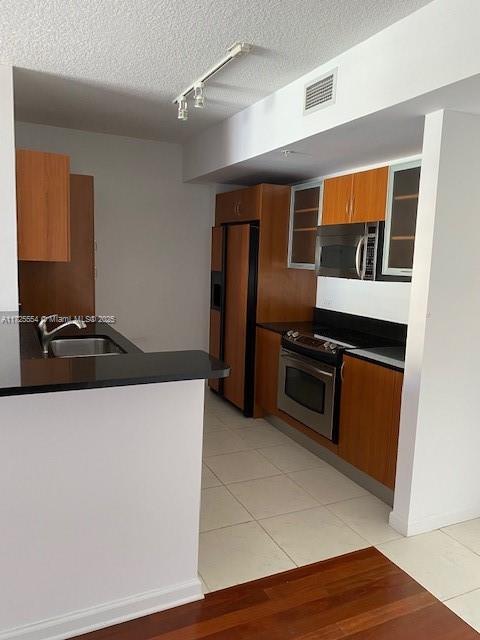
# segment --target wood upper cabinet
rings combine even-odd
[[[16,157],[18,259],[29,261],[51,261],[66,262],[70,260],[70,169],[68,156],[29,150],[17,150]]]
[[[322,224],[339,224],[385,220],[388,176],[388,167],[379,168],[324,180],[324,188],[322,218]]]
[[[403,373],[353,357],[344,356],[343,379],[341,393],[341,403],[339,433],[339,455],[351,464],[388,487],[394,489],[396,467]]]
[[[56,314],[60,316],[95,315],[95,280],[94,233],[94,180],[92,176],[80,175],[70,175],[70,221],[71,233],[70,252],[71,256],[69,262],[49,261],[36,262],[30,261],[20,261],[18,267],[19,291],[22,313],[29,315],[47,315]]]
[[[353,174],[353,194],[351,222],[373,222],[385,219],[387,194],[388,174],[388,166],[361,172]]]
[[[353,185],[353,176],[350,174],[333,178],[327,179],[324,182],[323,203],[321,224],[343,224],[351,222],[351,209]]]
[[[217,193],[216,199],[215,222],[216,226],[230,222],[247,221],[256,220],[260,219],[261,205],[261,185],[218,194]]]

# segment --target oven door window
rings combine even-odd
[[[304,407],[316,413],[324,415],[325,410],[325,402],[326,386],[324,382],[318,378],[298,368],[287,366],[285,372],[285,395]]]

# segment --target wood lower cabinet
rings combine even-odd
[[[324,182],[323,203],[321,224],[340,224],[379,221],[385,219],[386,209],[388,174],[388,166],[369,170],[327,179]]]
[[[281,345],[281,335],[275,332],[259,327],[257,327],[256,336],[256,374],[255,397],[256,415],[270,414],[274,416],[277,412],[277,399],[278,379],[279,357]]]
[[[351,464],[388,487],[394,489],[395,480],[403,373],[356,358],[344,356],[343,380],[341,394],[341,404],[339,434],[339,455]]]
[[[66,262],[70,260],[70,173],[68,156],[29,150],[16,150],[17,220],[18,259],[28,261]]]

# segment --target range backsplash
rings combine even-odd
[[[351,314],[318,308],[314,308],[313,320],[315,325],[325,325],[351,331],[359,332],[384,338],[390,340],[405,344],[407,333],[407,325]]]

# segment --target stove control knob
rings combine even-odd
[[[294,339],[298,338],[300,334],[299,333],[298,331],[293,331],[292,334],[291,334]]]
[[[292,330],[288,330],[286,333],[287,338],[288,337],[291,337],[293,333],[293,331]]]
[[[338,346],[334,343],[330,343],[330,348],[332,352],[335,351],[336,351],[337,347]]]
[[[328,350],[329,349],[331,345],[330,342],[329,343],[328,341],[324,343],[324,348]]]

